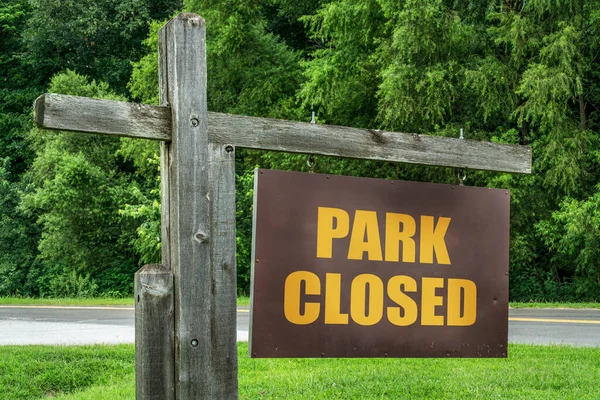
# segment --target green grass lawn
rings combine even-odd
[[[600,309],[600,303],[596,302],[592,302],[572,303],[573,302],[566,303],[550,302],[546,303],[542,303],[536,302],[537,303],[521,302],[512,302],[508,305],[513,308],[559,308],[582,309]]]
[[[4,297],[0,297],[0,305],[39,305],[62,306],[134,306],[134,301],[133,297],[125,298],[38,298]]]
[[[245,296],[241,296],[237,298],[237,305],[240,306],[249,306],[250,304],[250,298]]]
[[[0,305],[42,305],[65,306],[134,306],[134,301],[133,297],[125,298],[32,298],[10,297],[0,297]],[[250,306],[250,298],[242,296],[237,299],[238,306]]]
[[[242,399],[600,399],[600,348],[575,348],[560,346],[509,345],[509,359],[247,359],[247,344],[239,344],[239,392]],[[42,399],[46,398],[111,400],[134,399],[134,350],[132,345],[112,346],[80,346],[68,347],[46,346],[16,346],[0,347],[0,399]]]
[[[34,305],[77,306],[134,306],[134,300],[132,297],[128,298],[30,298],[8,297],[0,297],[0,305]],[[580,309],[585,308],[600,309],[600,303],[546,303],[512,302],[508,305],[513,308],[567,308]],[[237,306],[250,306],[250,297],[242,296],[237,299]]]

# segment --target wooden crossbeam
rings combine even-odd
[[[161,107],[116,101],[101,100],[74,96],[51,94],[44,94],[35,100],[35,122],[40,127],[49,129],[80,132],[169,141],[171,140],[171,110],[166,107]]]
[[[517,173],[531,173],[531,149],[526,146],[521,146],[434,136],[402,133],[280,120],[213,113],[209,113],[209,136],[214,143],[230,143],[239,147],[268,150],[395,162]]]
[[[246,148],[375,160],[515,173],[531,173],[531,161],[532,155],[530,147],[425,135],[420,135],[290,121],[208,112],[208,138],[211,143]],[[171,141],[171,108],[51,94],[46,94],[36,99],[36,123],[42,128]]]

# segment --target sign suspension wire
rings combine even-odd
[[[464,186],[464,181],[466,178],[466,173],[464,169],[460,169],[459,171],[458,169],[457,175],[459,183],[460,186]],[[464,140],[463,129],[464,128],[460,128],[460,134],[459,138],[460,140]]]
[[[315,163],[316,163],[314,154],[310,154],[307,161],[307,165],[309,169],[309,173],[314,173],[314,169]],[[312,124],[316,124],[315,117],[315,111],[312,111],[311,115],[311,119],[310,123]]]
[[[464,181],[466,178],[466,172],[463,170],[459,170],[457,174],[458,180],[459,180],[459,184],[460,186],[464,186]]]
[[[307,161],[307,165],[309,169],[309,173],[314,173],[314,167],[316,163],[315,158],[316,157],[312,154],[310,154]]]

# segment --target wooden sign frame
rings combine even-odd
[[[159,62],[160,106],[152,106],[52,94],[41,95],[35,102],[35,120],[39,128],[150,139],[161,141],[162,264],[142,268],[136,275],[136,398],[141,399],[234,399],[238,397],[237,376],[235,232],[235,148],[239,147],[355,158],[520,173],[531,173],[531,151],[529,147],[420,135],[211,113],[207,112],[206,89],[206,22],[196,14],[184,13],[169,21],[159,32]]]

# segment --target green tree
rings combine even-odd
[[[596,58],[600,48],[600,1],[492,0],[486,2],[358,0],[244,1],[187,0],[185,10],[201,14],[207,21],[208,90],[209,110],[214,111],[308,121],[314,109],[318,122],[456,137],[461,127],[468,139],[532,145],[534,175],[526,176],[468,171],[466,184],[511,189],[511,299],[580,299],[597,297],[596,243],[599,235],[594,226],[598,193],[600,72]],[[46,290],[102,291],[101,271],[118,271],[101,265],[116,259],[122,266],[159,260],[160,244],[158,150],[156,143],[59,135],[51,140],[38,132],[23,136],[30,126],[29,104],[54,73],[68,68],[110,85],[88,83],[72,72],[55,79],[62,92],[116,98],[111,93],[127,94],[127,89],[137,101],[158,103],[156,32],[179,2],[166,0],[88,2],[53,2],[16,0],[0,3],[0,65],[16,78],[0,82],[0,158],[4,160],[0,189],[6,198],[0,209],[0,227],[20,222],[21,230],[0,232],[11,243],[41,231],[42,238],[18,243],[39,243],[39,257],[13,252],[9,258],[0,254],[0,268],[9,272],[20,258],[37,260],[51,276],[62,276],[70,285],[41,280]],[[307,156],[240,150],[236,153],[238,215],[237,220],[239,288],[248,291],[251,227],[252,171],[256,166],[307,171]],[[449,183],[458,182],[455,169],[316,157],[315,172]],[[34,276],[24,268],[15,280]],[[67,198],[79,206],[72,210],[65,206]],[[93,188],[102,188],[102,196],[90,195]],[[98,252],[85,247],[87,243],[97,243]],[[32,219],[38,222],[34,229],[25,229]],[[20,174],[31,164],[30,172],[22,180]],[[122,251],[114,259],[112,250]],[[111,251],[107,242],[117,243]]]
[[[23,184],[15,182],[11,175],[10,162],[9,158],[4,158],[0,163],[0,256],[0,295],[34,295],[39,293],[34,282],[38,277],[40,267],[36,259],[36,249],[39,233],[36,225],[20,211],[18,206],[22,193],[27,189]]]
[[[9,158],[10,167],[15,173],[12,178],[13,182],[26,168],[27,163],[31,161],[32,154],[28,151],[23,133],[30,129],[31,125],[30,111],[31,105],[41,88],[30,83],[33,77],[32,71],[24,66],[22,60],[23,49],[20,40],[20,34],[26,22],[30,12],[27,0],[0,0],[0,69],[2,73],[0,79],[0,158]]]
[[[54,251],[50,233],[52,228],[58,232],[62,219],[54,226],[52,219],[44,220],[40,206],[44,201],[49,204],[51,197],[45,198],[40,194],[60,190],[59,178],[39,193],[40,187],[47,183],[35,179],[46,173],[32,166],[34,159],[54,157],[56,161],[66,160],[58,176],[63,178],[65,194],[77,197],[77,190],[88,190],[84,184],[70,186],[68,176],[75,176],[79,166],[81,174],[88,173],[90,182],[102,185],[101,174],[93,175],[94,165],[85,165],[84,160],[61,153],[64,147],[56,143],[45,143],[39,134],[28,134],[32,129],[33,121],[31,108],[34,98],[43,93],[52,75],[69,67],[111,83],[116,91],[125,95],[131,69],[130,62],[142,54],[140,44],[146,34],[149,21],[153,18],[165,18],[181,6],[181,0],[159,0],[92,2],[0,0],[0,127],[0,158],[2,162],[2,205],[0,209],[0,270],[5,278],[0,285],[2,294],[49,294],[50,286],[59,291],[61,283],[68,290],[81,292],[82,284],[90,283],[89,288],[94,286],[92,280],[102,274],[111,275],[96,289],[130,291],[131,273],[120,274],[116,267],[110,272],[93,272],[93,276],[78,270],[75,279],[56,260],[70,257],[83,264],[83,253],[89,252],[88,261],[107,260],[102,250],[81,248],[75,241],[69,244],[71,250],[57,249],[55,260],[48,254]],[[152,186],[136,171],[145,172],[127,156],[126,144],[120,154],[120,141],[113,145],[116,154],[105,157],[116,161],[120,181],[116,185],[124,191],[126,181],[133,186],[125,191],[120,200],[134,204],[142,202]],[[112,203],[109,208],[112,221],[118,221],[121,227],[127,226],[117,249],[128,249],[123,255],[123,265],[138,260],[127,242],[135,242],[134,230],[142,218],[121,215]],[[116,236],[115,232],[97,237],[98,249],[106,248]],[[79,221],[71,215],[70,230],[78,223],[80,232],[87,228],[83,212]],[[117,200],[119,188],[106,186],[106,190]],[[77,87],[60,88],[66,93],[80,93]],[[38,193],[40,203],[31,203]],[[97,159],[103,158],[102,151],[98,149]],[[48,155],[42,155],[47,146],[49,150]],[[114,259],[115,266],[119,261],[118,257]],[[78,193],[81,199],[86,193]],[[51,170],[55,166],[45,165]],[[77,283],[69,286],[68,281]],[[68,172],[66,166],[73,167]]]
[[[21,204],[28,215],[35,216],[42,233],[39,243],[39,257],[43,270],[37,282],[41,295],[73,295],[94,294],[96,286],[101,292],[111,292],[115,294],[127,294],[132,292],[133,274],[138,267],[138,261],[131,244],[135,234],[135,225],[131,219],[120,216],[119,210],[124,204],[135,201],[136,185],[132,178],[131,167],[118,153],[122,142],[118,138],[68,133],[47,133],[34,128],[29,135],[37,156],[26,176],[33,186],[32,190],[23,196]],[[71,71],[53,77],[49,90],[58,93],[116,100],[124,99],[111,92],[106,83],[89,82],[86,78]],[[78,290],[72,294],[68,290]]]
[[[584,198],[594,191],[594,183],[598,182],[597,153],[598,142],[596,113],[590,112],[597,103],[597,67],[593,63],[599,41],[590,33],[598,31],[599,2],[501,1],[457,3],[439,0],[392,2],[385,0],[336,0],[324,4],[315,12],[302,18],[310,30],[309,38],[320,45],[305,63],[306,80],[299,93],[304,105],[317,108],[322,120],[343,125],[377,127],[394,130],[454,136],[462,126],[468,138],[532,145],[534,153],[534,176],[522,177],[476,172],[468,173],[468,184],[512,188],[511,293],[512,298],[550,298],[556,294],[574,275],[569,263],[551,263],[555,249],[549,248],[535,225],[551,217],[565,195]],[[348,161],[326,160],[325,170],[347,174],[443,182],[450,182],[455,175],[444,169],[398,166]]]
[[[54,1],[38,0],[31,0],[32,14],[28,21],[24,36],[27,52],[27,60],[38,75],[39,83],[45,85],[54,74],[70,69],[93,79],[105,81],[118,93],[125,94],[126,88],[131,72],[131,61],[139,58],[143,53],[142,41],[146,35],[149,22],[153,19],[164,19],[181,7],[181,0],[116,0],[92,1],[58,0]]]
[[[266,18],[265,5],[260,2],[235,1],[226,3],[206,1],[190,1],[186,3],[186,11],[195,12],[205,18],[207,24],[208,110],[238,114],[257,115],[292,119],[297,113],[295,91],[302,78],[298,52],[291,49],[277,36],[267,30],[268,22]],[[261,156],[256,152],[238,150],[236,156],[238,211],[237,215],[238,273],[238,287],[241,292],[248,293],[250,276],[250,254],[252,231],[251,213],[252,191],[252,171]],[[158,103],[157,32],[164,22],[154,23],[145,44],[150,52],[135,63],[129,87],[134,97],[146,103]],[[139,237],[136,245],[146,260],[157,258],[158,241],[160,241],[158,192],[155,190],[141,203],[124,211],[129,215],[143,214],[149,218],[139,231]],[[147,144],[131,144],[128,152],[135,159],[156,157],[157,148],[150,149]],[[151,174],[158,183],[158,169]]]
[[[600,190],[585,200],[577,200],[567,197],[561,204],[560,209],[552,213],[552,218],[539,222],[536,226],[545,243],[552,252],[550,260],[554,271],[568,274],[563,286],[554,286],[550,289],[558,292],[551,293],[553,298],[569,300],[574,297],[567,289],[574,291],[576,300],[597,300],[600,296]]]
[[[17,294],[28,295],[36,293],[34,282],[39,267],[36,262],[37,244],[39,233],[34,220],[25,216],[18,207],[20,197],[27,187],[20,179],[34,155],[28,147],[25,133],[32,127],[31,104],[42,89],[31,83],[33,76],[32,71],[23,64],[21,56],[24,52],[20,39],[20,35],[30,13],[29,3],[25,0],[0,0],[0,294]]]
[[[542,0],[533,2],[504,2],[487,15],[487,32],[494,45],[489,48],[487,63],[495,68],[479,69],[480,76],[491,76],[490,71],[505,70],[506,94],[500,96],[492,91],[485,92],[486,85],[473,85],[477,96],[483,100],[483,104],[494,104],[494,98],[510,99],[505,110],[500,112],[510,117],[509,122],[519,130],[519,143],[531,143],[534,151],[534,177],[512,179],[518,189],[513,195],[519,199],[512,202],[520,211],[513,216],[513,238],[511,267],[517,278],[530,282],[524,286],[523,296],[531,296],[535,292],[539,298],[549,299],[558,296],[576,295],[568,284],[574,280],[574,270],[571,263],[564,257],[560,263],[555,262],[557,249],[549,246],[548,239],[534,227],[566,222],[556,220],[552,215],[566,195],[582,199],[589,196],[600,177],[597,173],[598,132],[589,128],[597,123],[597,117],[588,112],[599,99],[594,93],[594,70],[592,61],[598,49],[597,42],[589,33],[598,30],[594,22],[600,6],[599,2],[553,2]],[[532,282],[537,283],[537,289],[532,289]]]

